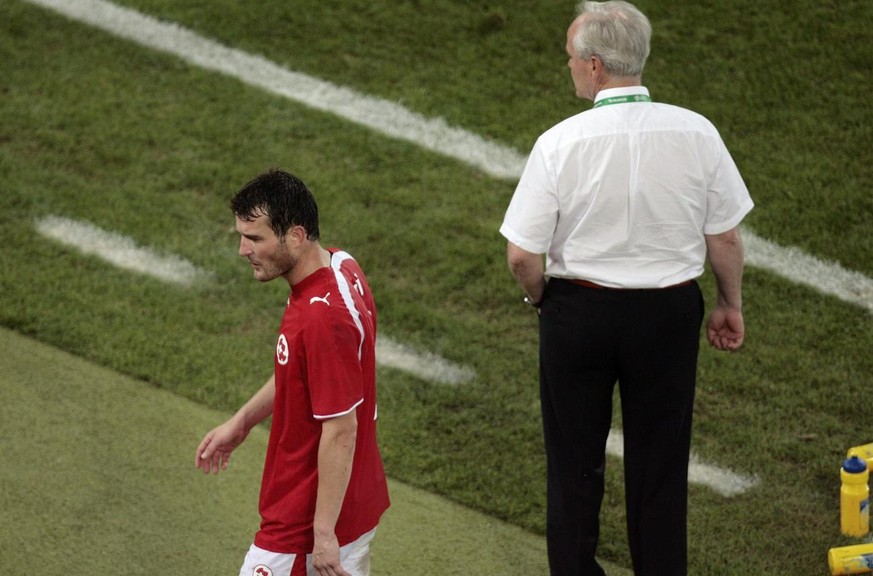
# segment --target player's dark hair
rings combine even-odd
[[[278,169],[271,169],[253,179],[235,194],[229,203],[233,212],[241,220],[251,221],[264,214],[269,218],[271,228],[281,239],[291,227],[300,225],[305,229],[309,240],[318,240],[320,236],[318,220],[318,211],[316,201],[307,187],[300,179],[289,173]]]

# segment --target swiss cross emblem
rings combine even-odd
[[[288,344],[284,334],[280,334],[277,344],[276,348],[276,352],[277,360],[280,365],[286,365],[289,359],[289,355]]]

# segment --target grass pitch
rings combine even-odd
[[[253,174],[275,164],[298,173],[311,185],[322,207],[324,239],[353,253],[367,272],[379,306],[381,334],[474,369],[479,377],[464,386],[443,386],[380,367],[380,433],[389,476],[538,534],[544,529],[544,467],[536,388],[536,327],[505,267],[504,242],[496,232],[514,184],[401,142],[75,23],[21,0],[6,0],[0,4],[0,325],[225,415],[267,378],[277,319],[287,295],[282,285],[257,286],[238,257],[226,199]],[[644,79],[656,99],[687,106],[708,115],[722,132],[758,204],[746,223],[761,236],[873,276],[873,194],[873,116],[866,100],[873,71],[873,3],[866,1],[710,0],[686,6],[640,0],[655,26],[653,53]],[[693,446],[704,460],[760,478],[759,488],[729,500],[697,486],[691,489],[690,544],[693,575],[823,574],[827,548],[847,542],[838,531],[838,467],[847,447],[871,441],[873,319],[864,311],[751,267],[744,286],[748,341],[738,355],[702,352]],[[397,2],[182,0],[125,0],[121,3],[300,71],[405,105],[525,152],[548,125],[588,106],[574,99],[562,49],[574,2]],[[50,214],[87,222],[159,252],[179,255],[213,274],[211,282],[184,289],[124,271],[42,238],[32,224]],[[92,534],[122,540],[124,533],[93,504],[128,501],[127,486],[93,473],[65,521],[52,528],[38,509],[11,518],[6,535],[43,527],[55,541],[80,542],[90,558],[100,551],[84,542]],[[620,461],[609,458],[601,555],[627,567]],[[63,488],[46,455],[39,468],[3,467],[3,474],[25,480],[1,485],[15,500],[21,485]],[[112,470],[111,436],[88,447],[95,470]],[[146,465],[141,453],[128,478],[168,475],[166,462]],[[91,428],[70,428],[69,438],[86,443]],[[3,430],[21,425],[4,411]],[[712,298],[711,278],[704,276],[703,289]],[[50,446],[39,427],[30,435]]]
[[[41,574],[89,574],[122,572],[152,576],[177,573],[193,565],[203,574],[233,574],[238,567],[258,526],[257,495],[268,430],[258,426],[234,456],[230,468],[218,475],[205,476],[193,467],[193,453],[201,435],[228,416],[0,328],[0,424],[4,464],[0,469],[0,504],[5,528],[0,536],[0,573],[23,574],[23,567],[38,564]],[[393,506],[385,515],[373,548],[373,574],[392,576],[415,574],[506,576],[529,576],[546,573],[544,539],[395,480],[390,482]],[[610,576],[626,576],[626,571],[609,565]]]

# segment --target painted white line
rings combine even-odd
[[[86,254],[95,255],[118,267],[154,277],[163,281],[184,286],[190,286],[200,279],[208,278],[209,274],[183,259],[172,255],[160,255],[149,249],[140,247],[130,238],[111,232],[106,231],[91,224],[57,216],[46,216],[36,221],[35,226],[37,231],[47,237],[77,249]]]
[[[201,279],[208,279],[211,275],[178,256],[170,255],[159,255],[149,249],[138,246],[131,238],[101,229],[89,223],[57,216],[46,216],[35,221],[35,229],[44,236],[76,249],[85,254],[97,256],[120,268],[151,276],[167,282],[188,287]],[[434,354],[417,352],[409,347],[380,336],[376,344],[377,363],[410,373],[417,377],[445,384],[460,384],[473,379],[476,375],[471,369],[456,365]]]
[[[744,228],[742,232],[746,253],[746,261],[750,265],[768,270],[794,282],[811,287],[821,292],[835,296],[844,301],[866,309],[873,314],[873,280],[858,272],[846,269],[837,263],[824,261],[813,256],[809,255],[794,247],[783,247],[758,236]]]
[[[445,384],[458,384],[466,382],[474,378],[475,374],[471,369],[451,363],[440,357],[428,352],[424,353],[418,352],[407,346],[393,341],[380,335],[376,343],[376,352],[378,364],[401,370],[427,380]]]
[[[520,176],[527,156],[512,149],[486,140],[476,135],[449,125],[441,118],[430,119],[391,103],[284,68],[261,57],[243,52],[202,37],[187,29],[102,0],[23,0],[51,9],[68,17],[147,47],[172,54],[194,65],[224,74],[319,110],[326,111],[393,137],[401,139],[476,167],[495,177],[513,180]],[[867,309],[873,311],[873,280],[861,274],[812,257],[795,248],[781,248],[745,230],[748,265],[759,267],[795,282],[799,282]]]
[[[450,126],[442,118],[428,118],[391,103],[284,68],[259,56],[249,54],[202,37],[175,24],[161,22],[147,15],[100,0],[26,0],[144,46],[172,54],[191,64],[236,78],[246,83],[299,102],[313,108],[331,113],[390,136],[409,141],[421,147],[475,166],[493,176],[504,178],[518,177],[527,157],[505,147],[490,143],[478,135]]]
[[[733,472],[704,462],[692,451],[689,463],[688,479],[690,483],[703,485],[726,497],[736,496],[745,492],[755,486],[759,482],[756,477],[738,474]],[[607,440],[607,453],[620,458],[623,458],[623,434],[620,430],[612,429]]]

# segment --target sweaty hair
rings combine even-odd
[[[295,226],[302,226],[306,231],[308,239],[314,241],[319,239],[318,211],[316,201],[307,187],[300,179],[285,171],[273,169],[254,178],[235,194],[231,200],[230,205],[235,216],[246,221],[251,221],[262,215],[268,216],[271,228],[279,238],[284,237],[288,230]]]
[[[648,18],[633,5],[621,0],[603,2],[583,1],[577,7],[578,14],[583,17],[573,39],[573,47],[578,58],[586,59],[596,56],[601,60],[607,72],[615,76],[625,77],[641,75],[649,53],[652,30]]]

